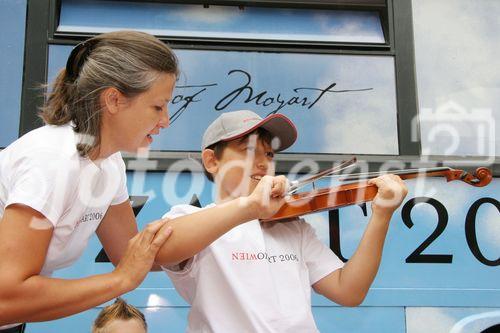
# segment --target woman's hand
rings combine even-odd
[[[252,210],[256,214],[256,218],[261,219],[265,219],[274,215],[284,203],[285,201],[284,197],[286,193],[288,185],[288,180],[283,176],[264,176],[259,182],[255,189],[248,197],[248,201]]]
[[[376,185],[378,188],[378,192],[372,203],[372,210],[374,214],[388,215],[389,216],[393,214],[396,209],[400,206],[408,191],[406,186],[399,176],[391,174],[388,174],[369,180],[368,184]]]
[[[149,224],[146,228],[129,240],[127,248],[117,267],[113,273],[118,275],[125,284],[125,290],[133,290],[143,281],[146,275],[151,269],[158,251],[165,242],[172,232],[172,228],[167,225],[168,219],[163,219]]]

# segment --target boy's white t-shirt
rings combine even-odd
[[[177,266],[164,268],[181,296],[191,305],[188,322],[187,332],[281,332],[318,332],[311,310],[311,286],[327,275],[343,266],[343,262],[327,247],[316,236],[313,228],[302,220],[283,223],[263,223],[256,220],[235,227],[192,258],[181,271]],[[172,208],[164,217],[174,218],[193,213],[201,209],[190,205],[179,205]]]
[[[125,166],[120,153],[116,153],[103,160],[97,165],[87,158],[80,157],[76,149],[77,136],[69,124],[64,126],[44,126],[28,133],[0,152],[0,217],[2,217],[6,207],[12,204],[21,204],[31,207],[44,215],[52,224],[54,228],[45,261],[40,274],[46,276],[51,275],[53,271],[70,265],[80,257],[92,235],[106,213],[109,206],[121,203],[128,199],[126,184]],[[32,226],[36,228],[41,226],[33,221]]]

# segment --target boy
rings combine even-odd
[[[108,306],[103,309],[95,320],[92,329],[92,333],[147,333],[147,325],[144,314],[136,308],[128,304],[122,298],[117,298],[114,304]]]
[[[380,262],[383,244],[392,213],[399,206],[407,192],[405,185],[398,176],[386,175],[371,181],[379,188],[377,196],[372,204],[373,215],[356,252],[345,266],[335,254],[318,239],[310,225],[299,219],[289,222],[262,222],[255,220],[239,225],[225,234],[192,258],[177,265],[164,268],[172,280],[177,290],[191,305],[187,332],[317,332],[311,309],[311,286],[315,291],[344,306],[356,306],[362,302],[376,274]],[[248,195],[266,175],[273,174],[273,153],[288,148],[296,139],[296,130],[290,120],[282,115],[273,115],[263,119],[251,111],[237,111],[223,114],[208,127],[204,135],[202,145],[202,159],[206,172],[217,188],[217,200],[210,207],[240,196]],[[171,218],[193,213],[201,209],[188,205],[173,206],[165,216]]]

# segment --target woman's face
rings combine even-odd
[[[120,104],[119,111],[114,119],[112,124],[114,135],[113,142],[119,142],[119,150],[131,152],[136,152],[140,149],[147,148],[154,141],[153,136],[159,134],[160,130],[169,126],[168,104],[171,100],[176,80],[175,74],[162,73],[148,90],[132,98],[126,98],[124,102]]]

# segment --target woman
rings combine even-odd
[[[0,331],[22,332],[24,325],[15,323],[51,320],[77,313],[101,304],[136,288],[155,264],[170,265],[191,257],[233,227],[244,222],[273,215],[282,203],[285,186],[284,177],[269,178],[258,186],[251,195],[195,214],[166,222],[162,220],[150,224],[139,234],[127,194],[125,168],[119,151],[135,152],[150,145],[154,136],[169,125],[167,103],[171,100],[178,72],[177,59],[171,50],[155,37],[140,32],[120,31],[100,35],[80,44],[72,51],[65,69],[60,72],[41,114],[47,125],[25,135],[0,152]],[[50,278],[53,271],[70,265],[80,256],[94,231],[115,267],[114,272],[73,280]]]

